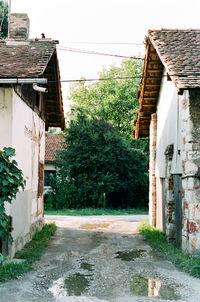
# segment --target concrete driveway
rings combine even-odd
[[[0,302],[84,302],[111,301],[116,302],[177,301],[200,302],[200,280],[178,271],[171,263],[163,259],[160,254],[151,249],[148,245],[137,232],[137,226],[141,220],[146,220],[148,216],[142,215],[131,215],[129,216],[93,216],[87,217],[47,216],[46,221],[55,221],[58,226],[58,230],[49,245],[46,253],[35,265],[35,270],[15,280],[0,284]]]

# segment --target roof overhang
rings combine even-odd
[[[52,55],[50,60],[44,72],[43,76],[48,79],[48,83],[44,86],[48,89],[48,93],[45,93],[43,98],[45,106],[45,116],[46,130],[50,127],[60,127],[63,131],[65,128],[65,122],[63,106],[62,95],[60,78],[60,74],[58,61],[57,54],[56,49],[53,55]]]
[[[163,72],[163,65],[154,47],[148,38],[146,38],[145,43],[146,47],[144,64],[143,71],[143,77],[141,81],[140,90],[138,91],[139,107],[139,111],[136,118],[135,123],[134,121],[135,126],[134,135],[136,140],[142,137],[149,137],[149,127],[150,123],[151,115],[156,112],[157,103],[159,94],[161,81]]]

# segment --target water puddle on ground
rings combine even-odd
[[[87,293],[88,290],[90,285],[90,280],[92,276],[93,275],[87,274],[89,275],[79,273],[75,273],[71,275],[70,275],[66,278],[65,279],[61,278],[54,282],[54,284],[49,290],[53,295],[54,297],[73,296],[80,296],[83,294]]]
[[[89,287],[89,281],[86,276],[80,273],[75,273],[64,280],[64,287],[66,290],[68,295],[71,296],[80,296],[85,293],[86,293]]]
[[[95,265],[91,264],[90,264],[86,262],[82,262],[80,266],[80,268],[85,270],[92,271],[93,271],[93,266]]]
[[[143,255],[146,251],[141,249],[139,250],[123,251],[119,251],[115,254],[118,256],[114,257],[120,259],[123,261],[133,261],[137,258],[138,258]]]
[[[161,299],[170,300],[177,300],[181,297],[177,295],[172,287],[165,285],[159,280],[148,279],[138,275],[137,276],[133,276],[131,281],[130,288],[130,292],[135,295],[137,296],[156,297]]]

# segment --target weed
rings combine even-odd
[[[174,263],[176,267],[183,271],[188,273],[193,276],[200,278],[200,257],[194,257],[188,253],[176,247],[172,244],[171,243],[167,243],[164,234],[160,231],[155,228],[151,227],[146,223],[144,223],[139,227],[139,231],[144,237],[152,247],[160,251],[165,257],[167,259]]]

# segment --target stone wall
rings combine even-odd
[[[150,149],[149,168],[149,221],[150,225],[155,227],[156,225],[156,179],[155,175],[156,163],[156,149],[157,129],[157,114],[155,113],[156,114],[152,114],[151,118],[150,127]]]
[[[184,92],[184,98],[182,106],[182,139],[183,137],[182,146],[182,166],[183,170],[182,181],[182,203],[183,207],[182,230],[182,247],[193,253],[200,252],[200,181],[198,177],[198,173],[200,165],[200,89],[195,89]]]
[[[165,164],[166,164],[165,169],[165,230],[166,238],[168,242],[174,242],[175,240],[175,204],[174,200],[173,183],[173,175],[171,174],[172,160],[174,151],[174,147],[173,145],[169,145],[166,149],[165,154],[166,159]]]

